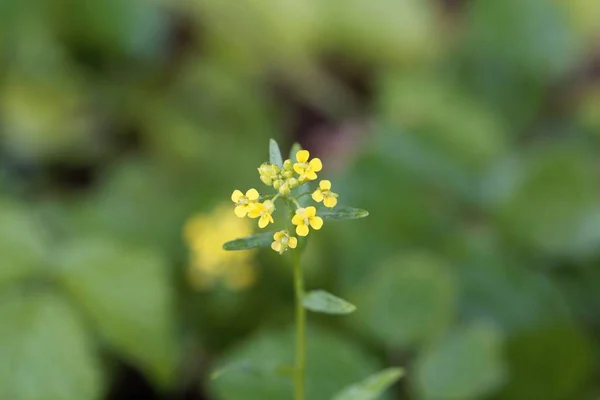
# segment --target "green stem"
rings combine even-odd
[[[303,306],[302,302],[304,295],[304,284],[303,275],[300,263],[300,254],[297,250],[293,252],[294,254],[294,280],[296,304],[296,349],[295,372],[295,392],[294,400],[304,400],[304,380],[306,360],[306,312]]]

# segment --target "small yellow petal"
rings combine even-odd
[[[271,213],[275,210],[274,203],[270,200],[266,200],[263,204],[264,208],[266,212]]]
[[[243,193],[239,190],[236,190],[232,193],[231,200],[235,203],[236,203],[241,199],[239,198],[243,197]]]
[[[304,173],[306,169],[300,164],[294,164],[293,168],[296,173],[299,174],[304,174]]]
[[[305,150],[301,150],[297,152],[296,157],[297,161],[300,163],[306,163],[308,160],[310,156],[310,155],[309,151]]]
[[[298,225],[296,228],[296,232],[299,236],[304,237],[308,235],[309,231],[309,227],[306,225]]]
[[[248,207],[244,205],[240,205],[240,206],[235,207],[234,212],[236,216],[240,218],[244,218],[248,213]]]
[[[284,236],[285,236],[285,232],[283,231],[279,231],[275,233],[273,237],[275,241],[281,241]]]
[[[305,174],[307,179],[311,180],[315,180],[317,179],[317,175],[314,171],[310,170],[307,170]]]
[[[290,237],[289,239],[288,246],[293,249],[297,247],[298,241],[296,237]]]
[[[313,229],[318,230],[322,228],[323,224],[323,219],[319,217],[314,217],[310,220],[310,224]]]
[[[299,215],[294,215],[292,219],[292,224],[295,225],[300,225],[304,223],[304,219],[303,217]]]
[[[262,204],[258,203],[260,204],[252,204],[252,205],[248,207],[248,216],[251,218],[256,218],[260,217],[263,208]]]
[[[317,172],[321,171],[323,167],[322,164],[321,160],[318,158],[314,158],[314,159],[310,161],[309,165],[311,170]]]
[[[312,195],[312,199],[317,202],[319,202],[323,201],[324,197],[321,191],[321,190],[317,189]]]
[[[257,190],[252,188],[253,189],[249,189],[246,193],[246,197],[251,201],[257,201],[259,198],[259,194]]]
[[[261,216],[258,222],[258,226],[261,228],[265,228],[269,223],[269,221],[268,217],[264,216]]]
[[[274,251],[281,252],[281,250],[282,246],[280,242],[276,241],[274,241],[271,245],[271,247]]]
[[[310,219],[316,215],[316,208],[313,206],[309,206],[311,207],[306,207],[304,213],[305,217]]]
[[[324,205],[327,207],[332,208],[336,206],[337,202],[337,198],[332,196],[329,196],[324,199]]]
[[[332,186],[330,181],[328,180],[321,180],[319,184],[319,188],[322,190],[331,190],[331,188]]]

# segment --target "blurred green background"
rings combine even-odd
[[[291,363],[293,296],[289,260],[273,252],[223,253],[220,243],[248,233],[253,227],[235,218],[229,198],[233,189],[261,188],[256,167],[268,158],[268,137],[277,138],[285,152],[296,140],[324,161],[323,177],[331,179],[341,203],[370,210],[369,219],[328,224],[313,236],[304,257],[309,289],[327,289],[359,306],[351,317],[310,316],[308,399],[327,400],[343,387],[387,366],[405,366],[408,375],[387,394],[387,399],[464,400],[597,400],[600,396],[600,167],[600,1],[581,0],[0,0],[0,400],[188,399],[255,400],[290,398],[291,381],[276,371],[280,363]],[[211,382],[210,371],[233,360],[251,361],[255,368],[241,368]]]

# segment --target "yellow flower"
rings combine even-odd
[[[274,234],[274,241],[271,246],[272,249],[282,254],[289,248],[296,249],[298,242],[297,238],[290,236],[287,231],[279,231]]]
[[[234,211],[236,216],[242,218],[246,216],[250,210],[250,207],[257,202],[259,198],[259,192],[255,189],[251,189],[246,192],[245,196],[240,190],[236,190],[232,193],[231,200],[237,205]]]
[[[323,222],[322,218],[316,216],[316,208],[311,206],[312,207],[300,208],[296,209],[296,213],[292,219],[292,223],[296,226],[296,233],[300,236],[304,237],[308,235],[309,231],[309,226],[316,230],[322,229]]]
[[[299,181],[302,182],[309,180],[314,180],[318,178],[316,172],[322,171],[322,164],[320,159],[316,158],[309,161],[310,153],[306,150],[300,150],[296,155],[297,163],[294,164],[293,167],[296,173],[300,174]]]
[[[312,195],[313,201],[319,202],[323,201],[325,206],[331,208],[336,207],[338,194],[331,192],[331,182],[328,180],[322,180],[319,184],[319,188]]]
[[[270,187],[274,181],[280,178],[280,169],[278,166],[268,163],[263,163],[258,169],[261,181]]]
[[[239,219],[232,215],[229,206],[224,204],[207,214],[200,214],[189,219],[185,226],[184,233],[184,238],[190,250],[190,262],[187,272],[188,280],[193,287],[199,290],[207,290],[221,281],[228,289],[237,290],[249,287],[254,283],[256,276],[253,260],[256,252],[254,250],[248,251],[230,252],[222,249],[222,243],[236,237],[245,237],[252,233],[251,221]]]
[[[258,225],[260,228],[264,228],[270,223],[274,223],[274,221],[271,214],[274,212],[275,208],[273,202],[269,200],[264,201],[266,202],[253,204],[248,213],[249,218],[259,218]]]

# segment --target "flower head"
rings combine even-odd
[[[319,202],[323,201],[324,205],[327,207],[332,208],[336,206],[338,194],[331,191],[331,182],[328,180],[323,180],[319,183],[319,187],[312,195],[313,201]]]
[[[266,185],[271,186],[273,182],[280,178],[280,173],[281,171],[279,167],[273,164],[269,163],[263,163],[258,169],[261,181]]]
[[[314,180],[318,178],[316,173],[322,170],[322,164],[320,158],[315,158],[309,161],[310,153],[306,150],[299,150],[296,155],[297,163],[293,164],[294,171],[300,175],[298,179],[301,183],[307,180]]]
[[[249,189],[245,195],[239,190],[235,190],[232,194],[231,199],[236,205],[234,212],[240,218],[245,217],[249,212],[251,206],[257,202],[259,198],[259,192],[255,189]]]
[[[272,249],[282,254],[289,248],[295,249],[297,247],[298,241],[296,237],[290,236],[288,231],[280,231],[275,233],[273,237],[274,241],[271,245]]]
[[[316,208],[312,206],[304,208],[297,208],[296,213],[292,219],[292,223],[296,226],[296,233],[300,236],[304,237],[308,235],[309,231],[309,226],[316,230],[322,229],[323,222],[322,218],[316,216]]]
[[[262,203],[257,203],[252,205],[247,215],[251,218],[259,218],[258,225],[260,228],[264,228],[270,223],[275,223],[271,214],[275,211],[274,203],[270,200],[267,200]]]

